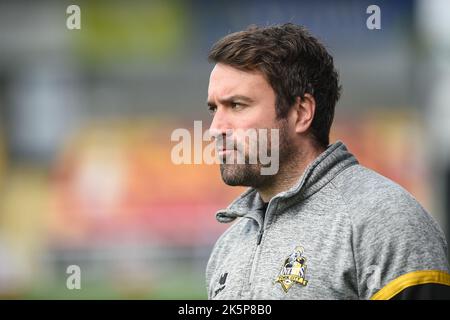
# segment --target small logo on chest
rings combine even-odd
[[[284,263],[278,276],[275,283],[280,283],[283,290],[287,293],[290,288],[296,283],[297,283],[303,286],[306,286],[308,282],[305,278],[306,268],[306,257],[303,255],[304,251],[303,247],[299,246],[284,260]]]

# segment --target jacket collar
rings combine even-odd
[[[277,211],[280,211],[307,198],[318,191],[328,183],[343,170],[358,163],[357,159],[349,152],[346,147],[341,141],[338,141],[331,145],[311,163],[308,166],[295,185],[289,189],[274,196],[269,203],[278,202]],[[254,188],[250,188],[232,202],[226,209],[219,210],[216,214],[216,218],[219,222],[228,223],[239,217],[253,218],[262,224],[263,214],[263,202],[258,193]]]

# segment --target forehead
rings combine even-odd
[[[217,63],[211,73],[208,90],[208,94],[212,99],[216,96],[222,96],[234,94],[240,94],[250,96],[257,95],[264,91],[272,91],[271,87],[261,72],[255,71],[244,71],[225,64]]]

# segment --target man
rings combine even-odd
[[[218,240],[209,259],[206,274],[209,299],[366,299],[449,298],[450,279],[445,238],[439,226],[411,195],[397,184],[362,166],[340,141],[329,145],[329,133],[340,88],[332,57],[322,45],[302,27],[291,24],[262,28],[252,27],[244,31],[231,34],[218,41],[210,51],[209,58],[215,65],[211,73],[208,91],[208,106],[213,115],[210,131],[219,144],[218,155],[224,160],[220,167],[225,184],[251,187],[216,216],[221,223],[235,222]],[[244,154],[246,160],[250,159],[249,142],[234,134],[238,130],[274,129],[279,131],[279,145],[271,145],[271,151],[278,154],[279,170],[273,175],[261,175],[262,163],[238,163],[226,161],[230,155]],[[232,140],[237,145],[232,147],[222,141]]]

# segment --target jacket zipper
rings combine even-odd
[[[250,276],[249,281],[249,287],[251,288],[255,274],[256,268],[256,262],[259,256],[260,248],[261,247],[260,245],[264,231],[263,227],[261,227],[261,229],[258,234],[257,241],[256,251],[254,256],[253,258]]]
[[[261,243],[265,228],[265,226],[267,223],[268,215],[269,211],[269,207],[271,207],[271,203],[274,201],[271,198],[265,212],[263,221],[257,237],[256,251],[254,256],[253,258],[250,276],[249,279],[249,289],[251,292],[252,285],[255,275],[257,265],[256,263],[259,258],[261,247]]]

